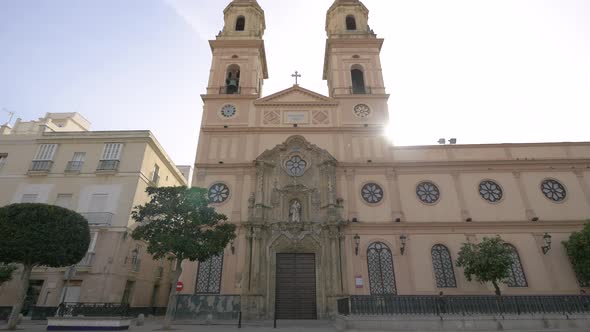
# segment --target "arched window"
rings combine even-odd
[[[432,246],[431,253],[436,282],[438,288],[453,288],[457,287],[453,268],[453,264],[450,253],[447,247],[440,244]]]
[[[362,67],[356,65],[354,66],[353,66],[351,70],[352,92],[354,94],[365,94],[366,92],[365,88],[364,75],[362,68]]]
[[[235,31],[244,31],[245,29],[245,17],[243,16],[239,16],[236,21]]]
[[[346,29],[350,31],[358,29],[356,27],[356,21],[354,16],[352,15],[348,15],[346,18]]]
[[[197,277],[197,283],[195,293],[200,294],[218,294],[220,293],[223,262],[223,253],[213,256],[204,262],[199,262]]]
[[[506,244],[511,250],[511,254],[513,261],[510,269],[509,274],[507,285],[510,287],[527,287],[528,285],[517,249],[511,244]]]
[[[233,64],[228,67],[226,75],[226,80],[225,93],[228,94],[238,94],[240,93],[239,89],[240,77],[240,67],[237,65]]]
[[[367,250],[368,270],[369,274],[370,294],[375,295],[396,294],[396,288],[392,254],[388,246],[380,242],[375,242],[370,245]]]

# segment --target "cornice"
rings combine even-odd
[[[356,223],[352,223],[347,233],[350,234],[358,233],[363,236],[363,231],[372,233],[376,231],[380,234],[398,234],[402,232],[409,234],[414,231],[416,234],[439,233],[467,233],[471,232],[476,233],[489,233],[494,234],[498,233],[515,232],[530,233],[536,231],[541,232],[564,233],[570,233],[574,230],[580,229],[586,224],[585,220],[557,220],[553,221],[539,221],[535,222],[525,221],[484,221],[462,222],[416,222],[408,221],[397,223],[392,221],[388,223],[368,223],[362,222]]]
[[[208,133],[255,133],[285,133],[300,134],[322,132],[320,133],[331,132],[354,133],[361,133],[377,135],[381,135],[385,127],[385,126],[376,124],[374,125],[369,124],[369,126],[360,125],[356,127],[308,127],[301,123],[298,127],[294,127],[286,125],[283,127],[231,127],[225,128],[222,126],[213,126],[201,127],[201,132]]]

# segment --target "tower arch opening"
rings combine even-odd
[[[239,94],[240,74],[240,69],[239,65],[235,64],[231,64],[228,68],[226,72],[226,80],[225,93],[228,94]]]
[[[357,30],[356,21],[356,19],[354,15],[348,15],[345,20],[346,22],[346,30],[351,31]]]
[[[364,71],[361,65],[353,65],[351,68],[351,72],[352,92],[354,94],[366,94],[365,82],[364,77]]]
[[[235,30],[238,31],[244,31],[245,29],[245,23],[246,21],[244,16],[238,16],[237,20],[236,21]]]

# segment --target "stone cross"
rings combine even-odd
[[[302,75],[297,72],[299,71],[295,71],[295,73],[291,75],[291,76],[295,78],[295,85],[299,84],[298,83],[298,78],[302,77]]]

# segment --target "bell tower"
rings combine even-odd
[[[224,27],[214,40],[209,41],[213,56],[206,96],[233,97],[242,96],[246,98],[260,98],[263,81],[268,75],[263,37],[266,26],[264,12],[256,0],[234,0],[224,9]]]
[[[380,52],[384,40],[377,37],[368,24],[369,11],[360,0],[336,0],[329,9],[326,16],[326,29],[327,37],[325,55],[323,78],[328,84],[330,97],[340,100],[343,105],[366,102],[371,99],[375,113],[381,113],[380,120],[387,118],[387,100],[389,96],[385,91],[380,58]]]

